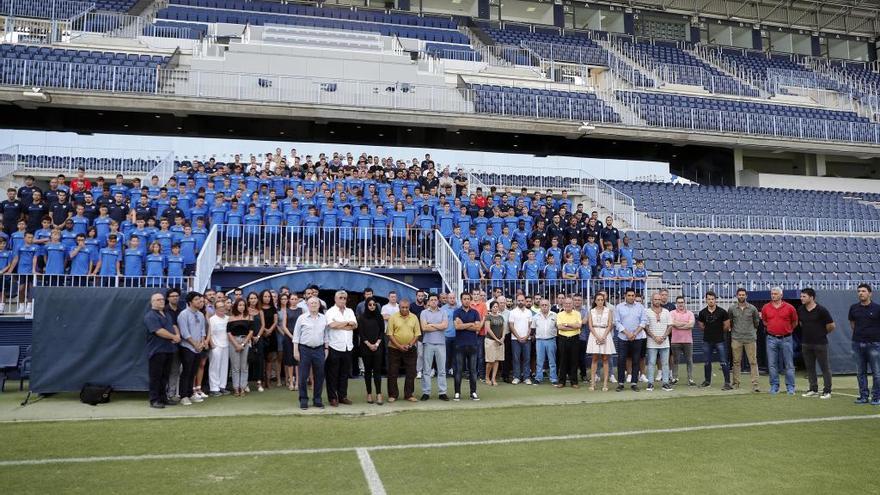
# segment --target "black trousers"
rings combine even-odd
[[[375,386],[376,394],[381,394],[381,372],[383,364],[383,345],[379,346],[376,351],[372,351],[363,344],[360,347],[360,354],[363,360],[364,366],[364,380],[367,394],[372,394],[372,387]]]
[[[399,397],[398,379],[400,367],[403,366],[405,371],[404,392],[404,400],[413,396],[415,388],[416,366],[418,356],[416,347],[411,348],[409,351],[402,351],[389,346],[388,351],[388,397],[396,399]]]
[[[179,384],[179,393],[181,398],[187,398],[191,397],[193,393],[194,379],[197,359],[200,354],[190,351],[189,349],[181,347],[179,351],[180,360],[182,367]]]
[[[640,367],[639,360],[641,356],[642,348],[646,343],[646,339],[636,339],[631,341],[622,339],[616,340],[619,345],[617,349],[618,353],[617,359],[618,361],[618,385],[625,384],[626,374],[626,361],[627,357],[632,357],[631,381],[633,385],[638,383]]]
[[[557,338],[557,346],[559,357],[558,365],[559,384],[566,385],[566,376],[568,380],[572,385],[578,385],[578,371],[579,357],[578,352],[580,348],[579,335],[576,335],[568,337],[560,335]]]
[[[832,388],[832,377],[827,349],[827,345],[823,344],[802,344],[802,355],[808,375],[809,387],[810,391],[818,392],[818,381],[816,365],[817,360],[822,369],[823,379],[823,393],[830,393]]]
[[[330,348],[325,366],[326,386],[329,401],[338,401],[347,397],[348,385],[351,369],[351,351],[340,351]]]
[[[155,402],[166,403],[167,401],[166,391],[170,373],[170,367],[174,353],[158,353],[153,355],[149,359],[149,399],[151,403]]]

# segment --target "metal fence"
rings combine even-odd
[[[89,12],[78,18],[70,24],[70,29],[74,32],[73,37],[78,33],[100,34],[106,37],[129,39],[135,39],[141,36],[182,39],[197,39],[201,38],[201,32],[186,26],[166,25],[156,25],[147,17],[130,15],[114,12]]]
[[[163,89],[157,85],[159,67],[139,67],[116,65],[105,65],[54,61],[0,58],[0,84],[7,86],[50,88],[99,92],[152,94],[160,93]]]
[[[267,266],[289,268],[308,267],[353,267],[362,269],[385,268],[433,268],[435,243],[433,226],[429,229],[413,228],[331,227],[316,225],[300,225],[296,226],[223,224],[217,226],[218,262],[221,266],[244,267],[254,267]]]
[[[435,232],[435,237],[436,269],[448,290],[457,295],[459,295],[464,290],[462,265],[457,255],[449,244],[439,232]]]
[[[213,271],[218,263],[218,226],[214,224],[211,228],[206,238],[202,248],[197,257],[193,285],[195,291],[202,292],[210,286],[211,278]]]
[[[80,166],[84,168],[91,174],[100,173],[116,173],[141,175],[153,170],[159,165],[165,163],[173,167],[173,155],[171,151],[163,150],[144,150],[101,148],[89,148],[58,146],[14,145],[0,152],[4,158],[0,159],[0,167],[11,167],[11,171],[42,172],[55,174],[62,173],[72,177]]]
[[[597,98],[588,98],[545,95],[528,92],[516,92],[493,89],[473,90],[474,107],[478,113],[503,116],[529,117],[539,119],[567,120],[571,121],[608,124],[621,124],[621,118],[610,105]]]
[[[521,46],[526,49],[531,51],[535,56],[545,59],[561,62],[568,62],[577,64],[607,66],[608,64],[609,55],[607,51],[599,47],[593,46],[583,46],[565,45],[532,41],[521,41]]]
[[[5,16],[59,20],[67,20],[78,17],[95,8],[95,3],[91,2],[67,0],[0,0],[0,14]]]
[[[74,290],[81,287],[132,288],[150,287],[161,288],[176,287],[185,292],[193,289],[193,277],[145,276],[138,277],[120,276],[62,275],[29,274],[2,274],[0,278],[0,316],[13,316],[32,317],[34,304],[51,304],[47,301],[35,300],[35,287],[69,287]]]
[[[780,233],[813,233],[817,234],[836,233],[863,233],[880,232],[880,220],[867,220],[832,218],[790,217],[785,216],[689,213],[657,212],[640,212],[650,220],[656,220],[667,230],[705,229],[710,230],[723,230],[730,229],[745,233],[761,231],[780,231]],[[637,225],[636,228],[645,228],[645,225]]]

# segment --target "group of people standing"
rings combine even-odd
[[[798,309],[783,300],[781,288],[771,289],[771,300],[758,311],[743,288],[736,292],[737,300],[726,309],[719,307],[715,293],[706,293],[706,306],[694,315],[680,295],[672,304],[666,290],[652,293],[647,307],[638,301],[634,289],[626,289],[623,302],[610,307],[607,294],[600,290],[588,306],[579,295],[559,297],[554,305],[550,300],[521,293],[510,299],[496,291],[492,298],[484,301],[482,291],[433,294],[420,290],[412,301],[390,292],[384,306],[368,288],[363,301],[351,309],[346,291],[337,291],[329,309],[318,296],[317,288],[309,288],[302,296],[283,288],[278,295],[268,290],[242,297],[239,289],[231,295],[187,293],[185,307],[178,307],[180,292],[155,293],[145,318],[150,356],[150,404],[154,407],[197,402],[209,395],[248,394],[249,362],[256,364],[255,379],[259,391],[286,376],[289,390],[298,391],[300,408],[324,407],[324,388],[331,407],[353,404],[347,386],[354,366],[361,367],[366,387],[366,403],[381,404],[401,399],[398,381],[403,369],[404,381],[402,399],[411,402],[430,400],[435,376],[439,400],[461,400],[462,380],[469,379],[469,399],[476,401],[478,376],[487,386],[496,386],[499,373],[513,384],[541,384],[546,376],[556,388],[580,388],[580,382],[588,381],[590,390],[609,391],[609,380],[617,389],[639,391],[640,380],[653,392],[656,377],[667,392],[678,382],[678,364],[686,364],[688,385],[697,386],[693,372],[694,327],[702,330],[704,365],[703,388],[712,386],[714,360],[719,362],[724,381],[722,390],[740,389],[743,353],[749,365],[751,390],[759,392],[757,345],[759,324],[765,326],[770,394],[780,393],[780,370],[785,376],[786,393],[795,395],[794,332],[798,328],[809,383],[803,397],[831,398],[832,384],[827,335],[836,329],[829,310],[817,303],[814,289],[803,288]],[[860,389],[858,403],[880,404],[880,306],[871,300],[871,286],[862,283],[849,314]],[[210,394],[201,393],[202,373],[208,360]],[[382,392],[382,369],[387,369],[387,399]],[[867,376],[869,367],[874,375],[873,389],[869,394]],[[454,377],[453,398],[448,395],[447,376]],[[421,397],[416,399],[415,380],[421,379]],[[819,392],[817,363],[824,381]],[[249,350],[259,358],[248,360]],[[226,388],[231,374],[232,390]]]

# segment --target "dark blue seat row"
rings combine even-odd
[[[620,123],[620,117],[611,107],[591,93],[573,92],[527,88],[484,85],[473,85],[475,110],[480,113],[585,121],[608,123]]]

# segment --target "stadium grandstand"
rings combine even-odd
[[[583,440],[613,454],[616,440],[654,448],[640,436],[674,435],[670,471],[712,473],[712,465],[687,449],[700,436],[708,447],[745,457],[727,428],[743,428],[757,448],[776,449],[795,438],[796,454],[819,465],[812,448],[818,438],[838,457],[870,456],[873,446],[846,439],[876,438],[878,415],[853,410],[853,403],[880,405],[880,306],[871,301],[880,284],[880,3],[860,0],[0,0],[0,422],[70,420],[51,425],[53,434],[8,425],[13,446],[0,456],[0,488],[10,493],[65,492],[90,463],[192,463],[266,471],[252,459],[288,455],[303,473],[316,469],[302,487],[318,492],[572,491],[581,473],[560,469],[559,478],[538,486],[541,471],[485,471],[482,479],[463,477],[474,490],[442,484],[445,462],[429,469],[420,478],[397,468],[392,452],[446,449],[504,465],[527,447],[571,442],[563,456],[580,456]],[[232,432],[247,414],[279,420],[270,442],[167,447],[127,440],[144,434],[170,406],[178,406],[180,438],[199,421],[199,428]],[[865,474],[848,465],[828,485],[783,467],[791,491],[861,490]],[[204,477],[165,466],[168,479],[184,478],[182,487],[141,473],[104,491],[166,489],[176,494]],[[708,475],[684,492],[753,490],[774,472],[748,462],[749,478],[732,472],[720,489]],[[575,418],[585,403],[615,419],[610,429],[556,427],[558,409]],[[372,436],[311,417],[325,396],[330,413],[361,415]],[[110,430],[103,445],[83,451],[82,438],[97,433],[80,419],[133,418]],[[277,487],[286,478],[245,485],[238,476],[209,474],[227,490]],[[458,437],[453,432],[427,432],[394,421],[468,423]],[[73,402],[116,390],[114,402],[86,412]],[[597,479],[597,490],[644,488],[637,480]],[[497,434],[491,415],[532,411]],[[656,486],[676,490],[692,481],[673,477]],[[413,416],[377,414],[377,404],[392,412],[413,408]],[[648,390],[671,400],[644,402]]]

